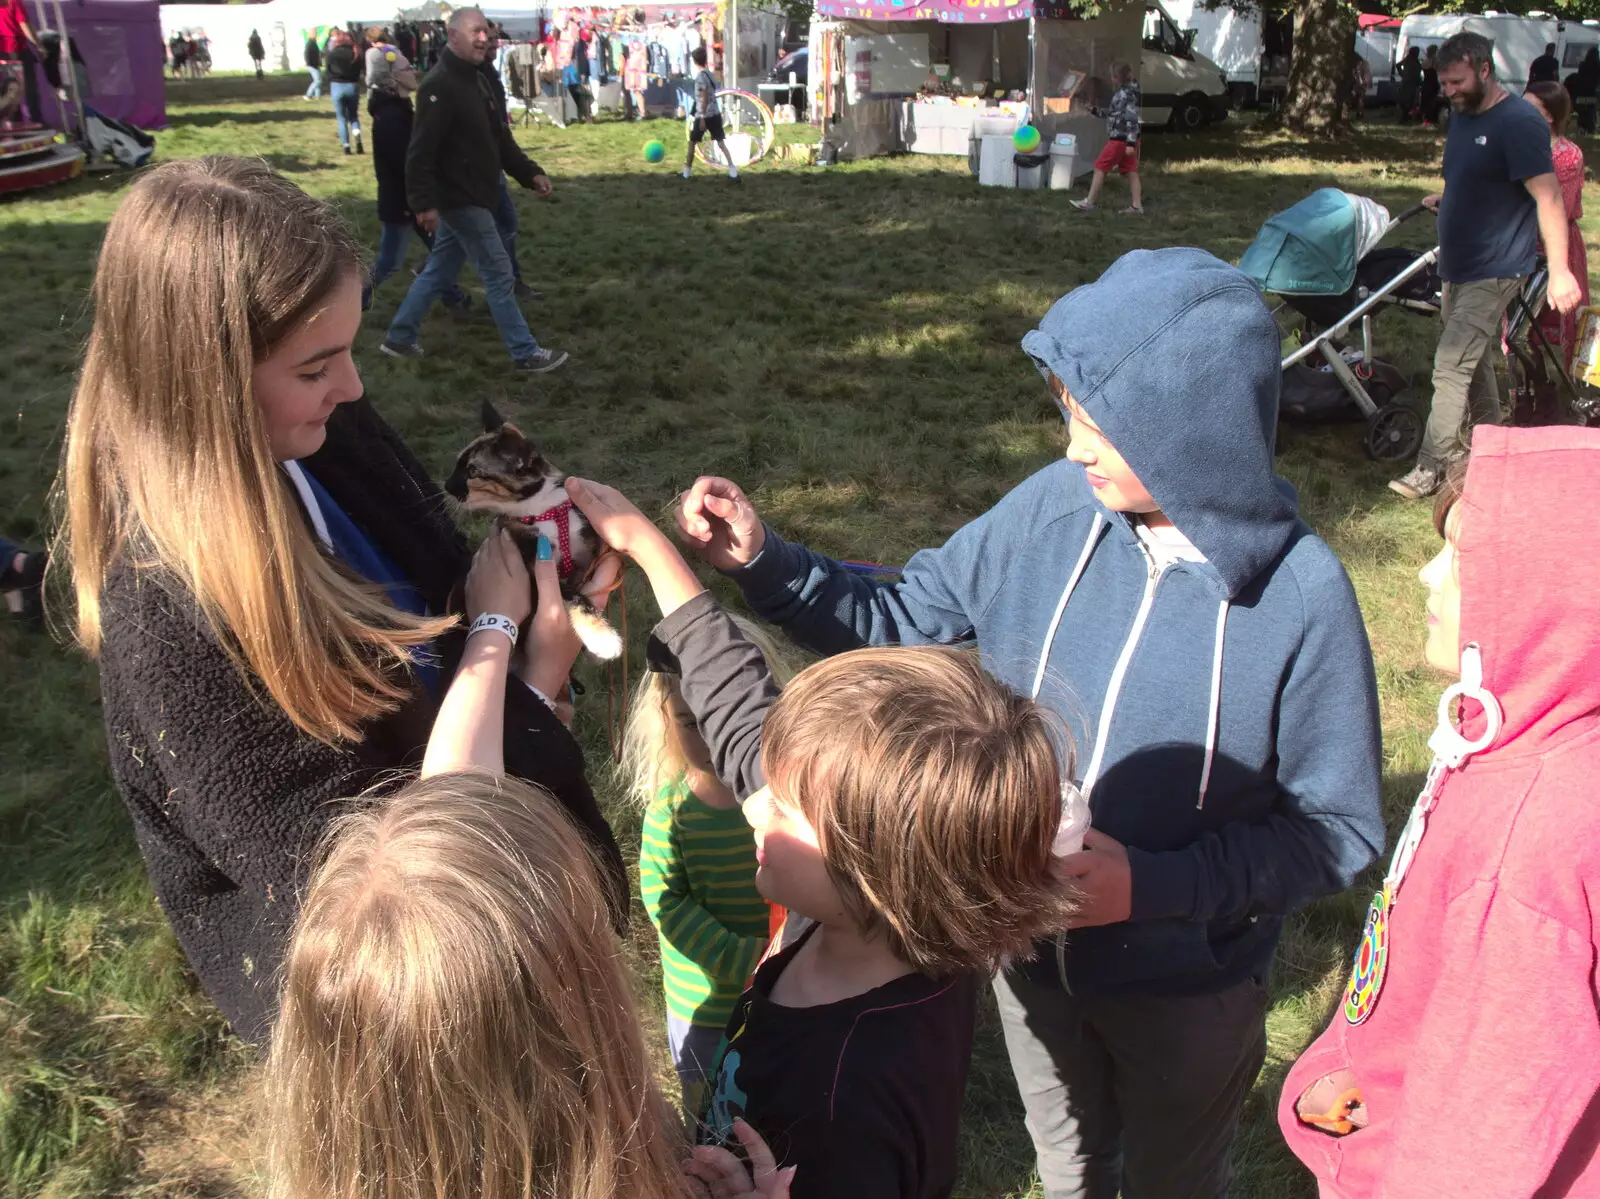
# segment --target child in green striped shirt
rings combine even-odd
[[[705,742],[679,691],[676,677],[652,670],[637,689],[625,737],[624,766],[634,796],[646,806],[639,858],[640,888],[644,908],[659,934],[670,1052],[682,1086],[685,1109],[692,1116],[704,1110],[705,1084],[717,1059],[730,1014],[769,944],[773,909],[755,887],[756,862],[753,835],[733,792],[718,779]],[[772,641],[747,621],[739,621],[744,635],[761,648],[776,679],[788,677]]]

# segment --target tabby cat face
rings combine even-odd
[[[467,508],[507,514],[536,511],[546,506],[545,496],[555,497],[566,476],[543,456],[537,445],[506,420],[485,400],[481,409],[485,431],[462,451],[444,489]]]

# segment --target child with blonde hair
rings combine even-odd
[[[634,695],[624,739],[623,768],[632,795],[645,809],[639,856],[640,894],[647,914],[658,932],[666,1007],[669,1050],[682,1088],[684,1108],[692,1117],[703,1110],[704,1084],[720,1050],[727,1020],[767,947],[781,915],[757,890],[755,845],[734,793],[717,777],[709,749],[681,692],[678,677],[668,666],[654,661]],[[777,681],[789,673],[771,639],[750,621],[735,620],[744,636],[761,650],[766,667]]]
[[[597,856],[547,792],[503,775],[502,699],[517,628],[533,609],[528,575],[516,547],[501,533],[480,548],[465,590],[474,628],[429,740],[420,780],[334,824],[298,915],[287,954],[265,1083],[272,1199],[673,1199],[712,1193],[683,1174],[691,1167],[724,1194],[784,1199],[793,1172],[778,1170],[764,1144],[741,1129],[753,1172],[723,1151],[697,1150],[694,1163],[678,1163],[688,1146],[654,1084]],[[570,638],[552,556],[542,553],[535,566],[539,598],[530,636],[541,653]]]
[[[951,1195],[956,1181],[958,1128],[979,986],[1004,960],[1028,953],[1034,937],[1068,927],[1076,905],[1050,866],[1071,759],[1060,727],[1040,705],[997,682],[970,653],[940,648],[862,649],[801,671],[780,696],[757,650],[714,601],[666,537],[617,491],[570,478],[566,490],[608,545],[634,560],[648,575],[664,618],[653,633],[652,654],[677,666],[683,698],[710,750],[709,758],[754,831],[760,893],[815,924],[761,966],[731,1016],[701,1135],[725,1143],[740,1118],[770,1141],[778,1159],[797,1169],[795,1196],[937,1199]]]

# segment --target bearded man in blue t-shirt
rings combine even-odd
[[[1389,486],[1405,498],[1420,499],[1439,490],[1450,462],[1463,452],[1472,423],[1502,423],[1501,398],[1491,356],[1507,307],[1536,268],[1541,238],[1549,270],[1548,302],[1564,314],[1580,303],[1580,288],[1567,263],[1567,224],[1563,199],[1552,161],[1549,126],[1544,116],[1524,100],[1506,92],[1496,79],[1490,40],[1474,33],[1459,33],[1445,42],[1436,56],[1440,85],[1452,108],[1443,162],[1445,192],[1423,200],[1439,214],[1440,275],[1444,281],[1443,326],[1436,353],[1432,410],[1415,468]]]

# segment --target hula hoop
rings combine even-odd
[[[758,162],[769,153],[775,140],[775,123],[771,109],[758,95],[735,89],[722,89],[715,93],[727,136],[742,132],[751,138],[751,155],[745,162],[737,165],[744,166]],[[707,165],[726,169],[730,164],[721,161],[714,142],[706,138],[696,146],[696,157]],[[687,121],[687,129],[692,131],[694,120],[692,114]],[[748,123],[755,128],[746,128]]]

